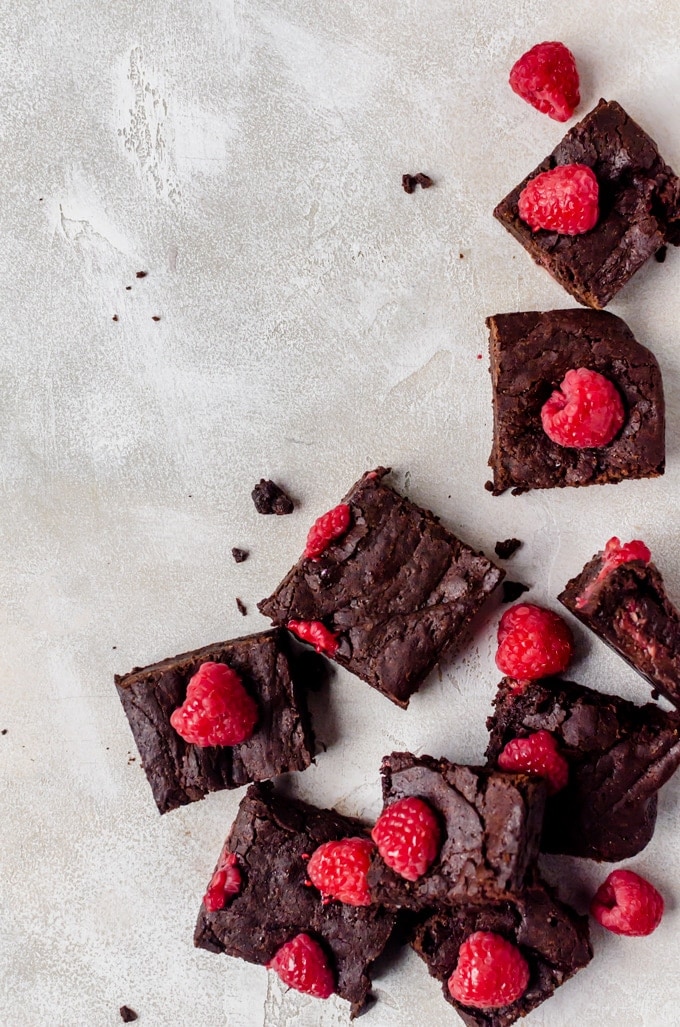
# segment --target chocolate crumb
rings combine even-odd
[[[117,646],[113,645],[115,646],[112,646],[112,649],[115,650],[117,649]]]
[[[258,513],[266,515],[270,514],[285,515],[292,513],[294,505],[291,499],[280,487],[270,480],[261,479],[252,491],[251,495],[255,506]]]
[[[132,285],[128,285],[125,287],[126,291],[130,291],[132,289]]]
[[[114,322],[118,322],[119,320],[119,318],[117,314],[112,315],[112,319]]]
[[[503,560],[509,559],[522,545],[521,540],[514,538],[510,538],[503,541],[497,541],[494,548],[496,555]]]
[[[464,259],[464,254],[461,252],[459,252],[459,259]]]
[[[0,733],[0,734],[5,735],[8,733],[8,729],[2,729],[2,730]]]
[[[434,181],[427,175],[421,172],[415,176],[415,181],[424,189],[428,189],[434,185]]]
[[[154,315],[153,317],[152,315],[152,319],[154,322],[158,322],[161,320],[160,316]]]
[[[407,194],[412,194],[419,184],[424,190],[434,185],[433,179],[421,172],[415,175],[407,174],[402,174],[402,187]]]
[[[237,607],[242,616],[246,616],[248,611],[246,606],[241,599],[237,597],[236,602]]]
[[[138,1018],[138,1014],[132,1009],[126,1005],[120,1006],[120,1014],[121,1018],[124,1023],[128,1023],[136,1021]]]
[[[136,278],[138,279],[142,279],[146,277],[147,277],[148,273],[147,271],[139,271],[137,272],[136,273]]]
[[[503,596],[501,602],[505,604],[513,602],[517,599],[524,593],[529,591],[529,587],[519,582],[505,580],[502,584],[502,590]]]
[[[657,250],[655,254],[655,260],[659,263],[664,263],[666,258],[667,252],[667,246],[663,245]]]
[[[494,486],[492,481],[486,481],[484,485],[485,490],[489,492],[493,492]]]
[[[247,559],[249,555],[249,551],[237,547],[233,547],[231,551],[233,559],[237,563],[242,563]]]

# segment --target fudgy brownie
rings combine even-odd
[[[595,556],[575,578],[571,580],[558,598],[563,605],[621,656],[675,705],[680,707],[680,614],[667,595],[661,574],[653,563],[645,559],[634,559],[613,565],[606,553],[616,540],[611,540],[606,549]]]
[[[210,792],[263,780],[285,772],[305,769],[313,761],[313,734],[304,691],[295,682],[295,664],[285,632],[273,630],[207,646],[116,677],[115,682],[159,810],[163,813],[202,798]],[[186,742],[170,724],[170,715],[185,701],[189,680],[206,662],[224,663],[238,673],[247,691],[257,702],[259,718],[252,736],[240,745],[202,747]]]
[[[449,911],[439,911],[418,928],[412,946],[427,964],[430,974],[442,982],[444,996],[455,1008],[462,1020],[470,1027],[508,1027],[550,997],[557,988],[590,962],[592,957],[587,918],[579,916],[568,906],[557,899],[550,889],[536,879],[520,897],[504,903],[479,907],[465,905]],[[461,945],[476,931],[492,931],[518,946],[529,966],[530,974],[528,988],[521,998],[507,1006],[493,1009],[477,1009],[462,1005],[451,997],[448,987],[448,981],[456,966]]]
[[[680,244],[680,180],[660,156],[656,144],[627,114],[618,103],[600,100],[596,108],[569,131],[551,154],[497,205],[494,215],[528,251],[536,263],[541,265],[582,304],[601,309],[651,256],[666,243]],[[519,216],[518,205],[520,194],[532,178],[557,166],[576,163],[589,166],[597,178],[599,187],[599,220],[593,229],[583,234],[570,236],[544,230],[533,231]]]
[[[371,986],[369,973],[372,964],[385,948],[396,922],[395,914],[373,906],[350,906],[339,902],[323,903],[320,893],[307,883],[307,860],[323,842],[365,834],[365,827],[360,821],[343,816],[337,812],[282,798],[269,783],[250,786],[242,801],[226,844],[226,851],[236,854],[242,881],[241,891],[221,909],[210,911],[202,904],[193,938],[196,946],[262,965],[267,964],[284,944],[300,932],[308,933],[319,942],[332,962],[337,993],[352,1004],[352,1016],[359,1014],[367,1002]]]
[[[651,703],[640,707],[617,696],[597,692],[572,682],[551,677],[522,684],[506,677],[500,684],[494,703],[495,711],[487,722],[491,737],[486,755],[493,767],[508,741],[540,731],[548,731],[558,740],[559,750],[569,764],[568,785],[547,799],[541,848],[545,851],[616,862],[633,856],[646,846],[652,837],[656,819],[658,791],[680,765],[680,718]]]
[[[466,626],[504,576],[504,572],[441,526],[435,516],[404,498],[382,482],[389,470],[382,467],[364,474],[344,498],[350,513],[349,527],[342,536],[332,541],[318,558],[301,557],[271,596],[257,604],[261,612],[279,625],[297,622],[320,622],[336,636],[332,658],[403,707],[441,657],[460,646]]]
[[[515,495],[528,489],[615,483],[627,479],[661,476],[665,467],[665,412],[662,379],[654,354],[637,342],[623,320],[603,311],[569,310],[499,314],[488,318],[494,418],[494,438],[489,463],[493,470],[493,495],[512,487]],[[624,405],[625,419],[623,427],[609,444],[598,448],[576,448],[561,446],[551,440],[543,429],[540,410],[570,370],[583,367],[601,374],[616,386]]]
[[[425,800],[437,814],[443,831],[439,856],[422,877],[413,882],[405,879],[388,867],[378,852],[373,855],[368,877],[369,886],[373,900],[392,909],[403,907],[415,910],[465,902],[497,901],[521,891],[538,854],[543,820],[546,794],[543,782],[523,774],[491,773],[488,768],[452,764],[447,760],[401,752],[385,756],[381,766],[383,797],[386,808],[402,798],[414,796]]]

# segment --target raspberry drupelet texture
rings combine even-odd
[[[550,439],[558,445],[573,448],[590,448],[604,446],[613,440],[624,424],[625,412],[621,396],[615,385],[600,373],[585,368],[568,370],[559,389],[555,391],[542,407],[541,418],[543,429]]]
[[[599,188],[596,176],[589,167],[579,164],[560,165],[551,170],[541,173],[529,181],[519,196],[518,205],[519,216],[534,232],[541,229],[565,235],[578,235],[591,230],[599,219]]]
[[[482,1009],[492,1009],[506,1006],[518,1000],[526,991],[529,981],[529,967],[518,947],[494,932],[478,931],[468,937],[460,947],[457,965],[448,982],[449,992],[454,999],[464,1005]]]
[[[349,528],[351,517],[349,504],[342,503],[317,519],[310,529],[307,538],[304,556],[308,558],[315,558],[321,555],[331,542],[343,536]]]
[[[225,852],[222,856],[209,884],[208,888],[203,898],[203,904],[210,913],[224,908],[228,901],[240,893],[242,882],[242,877],[238,865],[238,859],[235,853]]]
[[[532,680],[562,672],[570,663],[573,653],[573,640],[571,632],[564,620],[553,612],[533,604],[517,604],[509,609],[500,620],[498,631],[498,648],[496,656],[496,665],[506,675],[520,681]]]
[[[320,621],[312,621],[290,620],[286,625],[289,630],[302,640],[312,645],[317,652],[333,657],[337,651],[339,644],[337,637]]]
[[[547,782],[549,793],[554,794],[566,786],[568,780],[569,768],[567,761],[559,751],[556,739],[547,730],[541,730],[526,737],[513,739],[507,743],[498,757],[497,764],[501,770],[526,773],[544,778]]]
[[[623,869],[613,871],[598,889],[591,903],[590,910],[592,916],[604,927],[614,933],[633,937],[650,935],[658,926],[664,913],[664,900],[658,891],[646,880],[632,871]]]
[[[367,906],[372,904],[367,882],[367,876],[372,854],[375,849],[374,843],[368,837],[354,837],[324,843],[316,849],[309,860],[307,871],[312,884],[321,892],[324,899],[334,899],[346,904],[356,906]]]
[[[399,875],[410,881],[415,881],[423,875],[438,856],[440,845],[440,830],[436,815],[430,806],[419,797],[407,797],[399,800],[384,810],[376,822],[371,834],[381,856],[386,864]]]
[[[509,83],[514,92],[542,113],[548,114],[552,119],[561,122],[567,121],[573,114],[580,101],[579,78],[575,60],[571,51],[562,42],[553,41],[538,43],[519,58],[510,70]]]
[[[258,708],[253,698],[247,693],[238,674],[225,664],[209,662],[203,664],[189,682],[184,703],[170,715],[170,724],[186,742],[203,747],[237,745],[250,738],[258,719]]]
[[[266,966],[278,974],[283,983],[294,989],[318,998],[328,998],[335,990],[334,975],[329,965],[324,951],[319,943],[303,931],[281,947]]]

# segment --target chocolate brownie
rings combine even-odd
[[[641,560],[629,561],[607,570],[604,552],[600,552],[586,565],[581,573],[571,580],[558,598],[563,605],[617,652],[657,690],[661,692],[676,706],[680,707],[680,614],[667,595],[662,577],[654,563]]]
[[[251,495],[257,512],[264,515],[288,515],[294,511],[294,503],[283,489],[271,480],[261,479],[252,490]]]
[[[285,772],[305,769],[313,761],[313,734],[304,691],[296,684],[294,663],[286,633],[281,631],[268,631],[204,647],[116,677],[115,683],[132,731],[159,811],[163,813],[202,798],[208,793],[266,779]],[[189,681],[202,664],[210,661],[225,664],[238,673],[246,689],[257,702],[260,717],[252,736],[240,745],[203,747],[185,742],[169,723],[172,712],[184,702]]]
[[[549,311],[500,314],[487,318],[490,335],[490,365],[493,391],[494,437],[489,463],[493,470],[493,495],[512,487],[514,495],[529,489],[616,483],[625,479],[654,477],[663,474],[665,466],[665,413],[662,380],[658,364],[652,353],[636,341],[627,325],[619,318],[605,312],[571,309]],[[543,405],[561,384],[568,370],[583,367],[598,372],[614,384],[623,400],[626,422],[611,443],[598,448],[574,448],[557,445],[544,432],[540,416]]]
[[[494,702],[495,712],[486,722],[491,736],[486,755],[492,766],[509,740],[546,729],[558,740],[559,750],[570,765],[567,786],[547,799],[542,845],[544,851],[609,861],[625,860],[642,850],[652,838],[656,819],[658,791],[680,765],[680,718],[651,703],[640,707],[619,697],[595,691],[571,682],[551,677],[521,685],[506,677],[501,683]]]
[[[680,180],[660,156],[656,144],[627,114],[618,103],[600,100],[596,108],[568,132],[553,152],[496,207],[493,214],[527,250],[535,262],[543,266],[579,302],[598,309],[603,308],[640,267],[666,243],[680,244]],[[530,179],[557,166],[574,163],[590,166],[598,181],[600,214],[596,226],[588,232],[572,236],[544,230],[533,231],[519,216],[518,203],[520,195]]]
[[[567,905],[559,901],[548,887],[537,879],[526,890],[522,896],[500,904],[478,907],[465,905],[449,911],[439,911],[418,928],[412,946],[426,963],[431,975],[442,982],[444,996],[455,1008],[462,1020],[470,1027],[508,1027],[550,997],[557,988],[590,962],[592,955],[587,918],[578,915]],[[490,931],[502,936],[519,947],[529,966],[530,974],[528,988],[520,999],[507,1006],[493,1009],[477,1009],[462,1005],[451,997],[447,983],[456,966],[460,946],[475,931]]]
[[[318,891],[307,883],[307,858],[324,842],[364,834],[365,828],[361,822],[341,815],[337,812],[286,799],[276,793],[270,784],[252,785],[242,800],[225,848],[236,855],[243,882],[241,891],[221,909],[210,912],[202,904],[195,931],[195,946],[265,966],[271,960],[280,947],[300,932],[306,932],[319,941],[332,963],[338,994],[352,1004],[352,1016],[359,1014],[367,1002],[371,987],[370,968],[387,944],[396,922],[395,914],[376,907],[356,907],[334,902],[324,904]]]
[[[382,467],[366,473],[350,490],[344,501],[350,508],[350,527],[344,535],[332,542],[319,558],[301,558],[270,597],[257,604],[261,612],[279,626],[294,621],[320,621],[336,635],[339,644],[333,658],[403,708],[441,657],[462,645],[465,628],[504,576],[504,572],[441,526],[437,518],[398,494],[382,481],[389,471]]]
[[[442,844],[438,858],[421,878],[412,883],[392,871],[377,852],[372,859],[368,880],[373,900],[390,908],[406,907],[414,910],[470,902],[497,901],[521,890],[538,854],[546,795],[544,782],[526,775],[495,772],[481,767],[457,765],[445,760],[401,752],[383,758],[381,769],[385,808],[402,798],[415,796],[425,800],[438,815],[442,829]]]

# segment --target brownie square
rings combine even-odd
[[[284,799],[267,783],[250,787],[243,799],[224,849],[236,854],[243,881],[241,892],[222,909],[212,912],[201,906],[194,937],[195,946],[265,966],[271,960],[280,947],[300,932],[308,933],[319,942],[329,958],[335,975],[338,995],[352,1003],[352,1016],[358,1015],[367,1003],[371,987],[370,968],[387,944],[396,923],[396,915],[376,907],[355,907],[336,902],[323,903],[318,891],[307,883],[307,859],[323,842],[365,834],[365,827],[360,821],[340,815],[334,810],[320,809],[302,802]]]
[[[415,910],[467,902],[498,901],[521,891],[538,854],[546,796],[544,782],[523,774],[508,774],[481,767],[457,765],[445,760],[402,752],[385,756],[381,768],[385,808],[402,798],[415,796],[425,800],[438,815],[442,832],[442,844],[438,858],[421,878],[414,882],[408,881],[389,868],[377,852],[372,859],[368,880],[373,900],[390,908],[404,907]]]
[[[202,798],[209,792],[239,787],[250,782],[264,780],[285,772],[305,769],[313,761],[314,747],[312,730],[304,690],[295,681],[295,664],[285,632],[273,630],[219,643],[177,656],[115,678],[115,683],[159,811],[163,813]],[[246,689],[257,702],[260,718],[251,737],[240,745],[203,747],[188,743],[170,725],[170,715],[184,702],[189,681],[202,664],[210,661],[226,664],[239,674]]]
[[[634,856],[647,845],[653,834],[656,820],[658,791],[680,766],[680,716],[664,712],[653,702],[640,707],[619,697],[595,691],[575,683],[550,678],[521,684],[506,677],[500,684],[494,703],[494,712],[487,722],[491,737],[486,755],[492,767],[508,741],[546,729],[557,739],[559,750],[570,765],[567,786],[547,799],[541,847],[544,851],[615,862]]]
[[[647,563],[641,560],[629,561],[609,570],[603,566],[604,552],[600,552],[586,565],[581,573],[571,580],[558,598],[565,607],[617,652],[652,685],[653,690],[661,692],[676,706],[680,708],[680,613],[667,595],[661,574],[653,562]]]
[[[578,915],[567,905],[559,901],[546,885],[537,880],[526,889],[523,895],[505,903],[479,907],[465,905],[449,911],[439,911],[417,929],[413,944],[414,951],[426,962],[431,975],[441,981],[445,998],[469,1027],[508,1027],[549,998],[557,988],[590,962],[592,957],[587,918]],[[499,934],[519,947],[529,966],[530,974],[528,988],[521,998],[509,1005],[493,1009],[477,1009],[463,1005],[452,998],[448,989],[448,980],[456,967],[460,946],[475,931],[488,931]]]
[[[462,645],[466,626],[504,576],[504,572],[441,526],[435,516],[399,495],[382,481],[389,470],[382,467],[366,473],[352,488],[343,501],[350,506],[350,529],[315,559],[301,557],[271,596],[257,604],[260,611],[279,626],[294,620],[320,621],[338,637],[339,646],[333,658],[403,708],[441,657]]]
[[[498,204],[493,214],[527,250],[535,262],[543,266],[580,303],[597,309],[603,308],[649,258],[667,243],[680,244],[680,180],[660,156],[655,142],[632,120],[618,103],[600,100],[596,108],[569,131],[551,154]],[[559,166],[574,163],[583,164],[592,169],[598,181],[600,217],[594,228],[586,233],[570,236],[544,230],[533,231],[519,216],[518,203],[521,193],[529,181],[539,174]]]
[[[499,314],[486,319],[490,332],[490,365],[493,392],[494,436],[489,463],[493,471],[492,493],[497,496],[510,487],[515,495],[530,489],[614,483],[629,479],[657,477],[665,472],[665,412],[662,379],[654,354],[637,342],[625,322],[607,312],[572,309],[551,311]],[[543,430],[540,411],[555,389],[559,388],[567,371],[583,367],[601,374],[616,386],[624,404],[626,418],[622,428],[609,444],[596,448],[573,448],[556,445]]]

